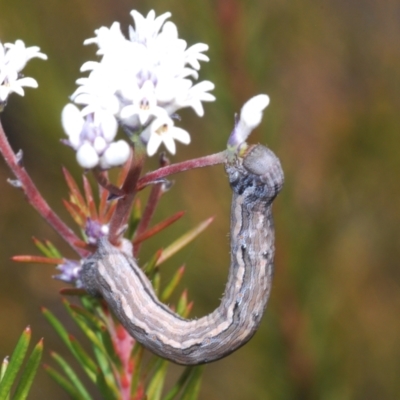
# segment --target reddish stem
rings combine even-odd
[[[165,193],[166,189],[164,183],[159,183],[154,185],[153,184],[146,206],[135,233],[135,238],[140,237],[147,229],[154,214],[156,208],[162,195]],[[170,165],[170,162],[163,151],[160,156],[159,163],[160,163],[160,167],[164,167]],[[141,243],[133,241],[133,248],[134,256],[137,257],[140,251]]]
[[[135,239],[133,241],[135,251],[138,247],[138,244],[139,245],[144,241],[153,236],[169,226],[182,217],[185,213],[184,211],[179,211],[170,217],[159,223],[155,225],[151,228],[143,232],[139,235],[137,234],[135,235]],[[137,252],[134,252],[135,257],[137,257]]]
[[[156,207],[158,204],[161,197],[164,192],[163,187],[163,183],[159,183],[154,185],[151,189],[149,197],[146,206],[135,233],[135,237],[139,237],[140,235],[146,231],[154,214]],[[134,256],[137,257],[141,246],[140,242],[134,244]]]
[[[137,190],[142,190],[146,186],[159,180],[170,175],[185,171],[191,169],[200,168],[224,163],[226,160],[228,155],[227,151],[223,151],[211,155],[198,158],[166,166],[146,174],[138,181]]]
[[[8,141],[0,120],[0,151],[9,167],[14,174],[18,181],[18,187],[22,189],[26,196],[28,201],[65,241],[82,257],[87,255],[87,251],[76,246],[75,243],[81,241],[75,234],[58,216],[50,207],[44,199],[23,166],[21,162],[12,149]]]
[[[105,189],[111,194],[116,197],[120,197],[124,195],[124,194],[123,190],[114,185],[109,181],[107,176],[104,172],[97,169],[94,169],[92,172],[94,177],[101,188]]]
[[[143,166],[145,155],[140,151],[136,151],[130,162],[130,167],[126,178],[121,188],[122,193],[125,195],[119,199],[116,206],[115,211],[111,218],[110,223],[109,241],[113,244],[117,246],[119,245],[123,230],[127,223],[132,206],[134,198],[137,192],[137,185]]]

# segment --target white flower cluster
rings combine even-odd
[[[84,44],[96,44],[98,48],[97,54],[101,57],[98,62],[90,61],[83,64],[80,71],[89,71],[89,76],[78,80],[79,86],[71,98],[74,103],[83,106],[81,111],[71,104],[66,107],[75,107],[83,117],[90,116],[96,134],[87,132],[87,123],[81,135],[77,135],[76,123],[70,118],[63,118],[63,124],[71,145],[81,156],[81,162],[88,151],[88,158],[94,155],[93,149],[89,151],[89,145],[97,152],[100,167],[115,160],[109,160],[102,164],[103,153],[95,147],[96,135],[101,135],[111,147],[109,139],[113,137],[110,127],[119,124],[134,135],[138,135],[146,147],[148,155],[154,155],[162,142],[173,155],[176,149],[174,140],[187,144],[191,141],[187,131],[174,126],[173,115],[180,108],[191,107],[201,117],[204,112],[202,102],[215,100],[214,96],[208,92],[214,88],[213,82],[205,81],[194,84],[197,79],[201,61],[209,61],[208,57],[203,54],[209,47],[205,44],[199,43],[187,48],[187,42],[179,38],[176,25],[167,20],[171,14],[166,13],[156,17],[153,10],[145,17],[133,9],[131,13],[136,27],[129,26],[129,39],[122,34],[119,23],[115,21],[110,28],[102,27],[95,31],[96,36],[85,41]],[[111,132],[101,132],[106,124]],[[76,127],[71,130],[70,125]],[[81,150],[84,145],[86,150]],[[78,120],[78,114],[74,117]]]
[[[5,104],[10,93],[14,92],[24,97],[24,91],[23,87],[38,87],[37,81],[35,79],[28,77],[21,77],[20,73],[30,59],[35,58],[47,59],[46,55],[40,52],[40,48],[36,46],[26,47],[23,41],[17,40],[14,44],[10,43],[6,43],[3,45],[0,41],[0,107]]]
[[[112,115],[104,113],[99,113],[89,114],[85,119],[81,114],[77,107],[71,104],[67,104],[62,111],[62,123],[69,139],[65,143],[71,146],[77,152],[76,157],[78,162],[83,168],[90,169],[99,166],[103,169],[119,166],[126,162],[130,153],[130,147],[125,141],[121,140],[114,142],[118,127],[116,120]]]

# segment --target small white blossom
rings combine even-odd
[[[190,136],[187,131],[174,126],[172,119],[165,112],[164,116],[159,117],[150,124],[141,135],[147,143],[147,152],[149,156],[154,155],[157,151],[162,142],[170,153],[175,154],[176,150],[176,146],[174,140],[176,140],[184,144],[190,144]]]
[[[34,88],[38,87],[37,81],[35,79],[27,77],[21,77],[20,73],[30,59],[35,58],[47,59],[46,55],[40,52],[40,48],[36,46],[26,47],[23,41],[17,40],[14,44],[10,43],[6,43],[3,45],[0,41],[0,105],[6,103],[8,97],[10,93],[14,92],[24,97],[24,91],[23,87],[30,87]]]
[[[86,169],[91,169],[99,165],[100,159],[100,158],[97,152],[91,144],[87,142],[85,142],[77,149],[76,158],[79,164],[82,167]]]
[[[157,106],[157,101],[154,89],[154,84],[148,80],[143,84],[142,88],[135,87],[131,94],[132,98],[132,104],[126,106],[121,110],[120,117],[126,121],[136,115],[140,124],[145,125],[151,116],[156,116],[163,112],[163,108]]]
[[[250,134],[261,122],[263,114],[264,109],[268,106],[270,101],[269,96],[264,94],[260,94],[249,99],[243,106],[241,110],[240,117],[235,126],[229,138],[228,145],[233,146],[237,146],[245,142],[247,138]]]
[[[104,27],[98,28],[100,29],[95,30],[96,37],[85,40],[84,43],[85,45],[95,43],[99,48],[97,54],[101,55],[114,47],[116,42],[123,42],[125,39],[121,31],[119,22],[114,22],[110,28]]]
[[[102,27],[95,31],[95,37],[85,40],[84,44],[96,44],[98,48],[99,61],[87,61],[82,66],[81,71],[88,71],[90,75],[77,81],[79,86],[71,98],[73,102],[83,106],[82,115],[108,113],[113,115],[118,122],[134,134],[140,134],[140,138],[147,144],[148,153],[152,155],[163,141],[171,152],[175,151],[174,139],[188,143],[190,138],[187,132],[174,127],[170,117],[179,109],[190,107],[200,116],[204,115],[203,102],[215,101],[215,97],[208,92],[214,89],[212,82],[206,81],[194,84],[199,74],[200,62],[206,62],[210,59],[203,53],[208,50],[207,44],[199,43],[188,47],[186,41],[178,37],[178,30],[175,24],[167,20],[172,15],[166,12],[158,17],[152,9],[146,17],[134,10],[130,13],[135,25],[129,27],[129,37],[127,38],[122,34],[120,24],[115,21],[110,28]],[[168,116],[168,134],[149,134],[150,126],[163,126]],[[153,128],[152,132],[158,130]],[[182,131],[186,134],[178,133]]]
[[[130,148],[128,144],[123,140],[118,140],[118,141],[111,143],[105,151],[101,160],[101,167],[105,169],[121,165],[125,163],[129,157],[130,153]]]
[[[64,142],[76,151],[76,157],[78,162],[83,168],[90,169],[98,166],[103,169],[106,169],[124,164],[129,157],[130,151],[130,147],[125,141],[121,140],[114,142],[118,127],[117,122],[112,114],[105,112],[100,112],[83,116],[83,114],[74,104],[67,104],[62,111],[62,125],[68,137]]]

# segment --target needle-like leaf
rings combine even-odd
[[[37,344],[31,354],[27,362],[22,375],[15,392],[12,400],[25,400],[28,395],[30,389],[39,366],[43,351],[43,338]]]
[[[159,359],[156,366],[155,372],[148,386],[146,393],[149,400],[160,400],[161,398],[162,392],[169,363],[165,360]]]
[[[4,374],[0,382],[0,400],[7,400],[11,390],[13,384],[20,369],[26,354],[29,344],[31,336],[31,330],[29,326],[24,331],[20,337],[14,350]]]
[[[45,370],[51,377],[51,378],[61,386],[73,400],[82,400],[82,396],[80,395],[78,391],[70,382],[54,369],[47,365],[43,366]]]
[[[214,218],[211,217],[201,223],[194,228],[190,230],[175,241],[163,250],[161,255],[156,264],[158,266],[161,264],[180,250],[193,240],[210,225]]]
[[[51,356],[57,363],[63,371],[70,381],[81,397],[83,399],[87,400],[91,400],[91,397],[87,390],[72,368],[64,358],[58,354],[54,352],[52,352]]]

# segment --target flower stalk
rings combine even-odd
[[[177,163],[162,167],[154,171],[150,172],[146,174],[138,181],[138,185],[137,190],[141,190],[148,185],[152,184],[168,176],[193,169],[201,168],[218,164],[222,164],[226,161],[230,151],[225,150],[220,152],[210,155]]]
[[[124,196],[118,199],[116,208],[110,222],[109,241],[117,246],[120,244],[121,238],[127,227],[127,223],[134,199],[137,192],[137,185],[143,166],[145,158],[144,153],[139,151],[135,155],[131,160],[131,164],[126,178],[121,188]]]
[[[18,157],[14,152],[9,143],[0,120],[0,151],[7,164],[17,179],[18,183],[18,187],[22,189],[28,201],[53,228],[72,248],[75,252],[81,256],[87,255],[87,251],[76,246],[76,245],[80,240],[75,234],[60,218],[52,209],[45,200],[23,166],[21,157]]]

